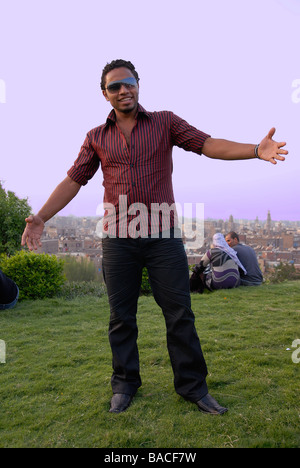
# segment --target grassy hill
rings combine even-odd
[[[299,365],[292,361],[292,342],[300,336],[300,281],[274,285],[266,285],[256,288],[243,288],[191,296],[197,327],[209,370],[208,383],[210,393],[230,410],[221,417],[200,414],[196,406],[180,398],[174,391],[172,373],[166,347],[164,319],[152,296],[141,297],[138,316],[142,385],[132,405],[125,413],[118,415],[108,413],[110,397],[111,356],[107,335],[109,309],[106,295],[100,298],[89,297],[70,300],[56,299],[22,302],[14,309],[0,313],[0,339],[6,342],[6,363],[0,365],[0,447],[87,447],[126,448],[275,447],[299,447]]]

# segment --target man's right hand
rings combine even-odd
[[[42,219],[37,215],[31,215],[25,219],[27,224],[22,236],[21,245],[23,246],[27,245],[30,251],[34,249],[37,250],[37,248],[42,246],[40,239],[44,229],[44,223]]]
[[[31,215],[27,218],[25,220],[27,224],[22,237],[21,245],[25,246],[26,243],[29,249],[30,250],[36,249],[42,245],[40,239],[44,229],[44,223],[50,219],[61,210],[76,196],[82,186],[67,176],[55,189],[45,204],[41,209],[37,215]]]

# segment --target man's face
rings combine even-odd
[[[111,83],[116,82],[128,78],[134,78],[134,76],[130,70],[125,67],[122,67],[111,70],[106,76],[105,90],[103,90],[103,94],[105,97],[111,104],[116,111],[123,113],[129,113],[135,110],[137,106],[138,102],[139,92],[139,87],[137,83],[136,86],[126,86],[126,83],[120,85],[120,89],[116,92],[111,92],[107,88]]]
[[[229,235],[228,234],[225,238],[225,239],[227,243],[230,247],[233,247],[238,244],[238,242],[236,238],[233,238]]]

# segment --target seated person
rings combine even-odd
[[[19,295],[19,290],[17,285],[0,270],[0,310],[2,310],[14,307],[17,302]]]
[[[241,273],[241,285],[246,286],[257,286],[262,284],[263,280],[263,276],[259,266],[256,254],[253,248],[249,246],[239,243],[239,238],[238,234],[232,231],[226,235],[226,241],[230,247],[232,247],[237,253],[239,259],[246,269],[247,273]]]
[[[240,285],[240,270],[246,274],[246,270],[239,260],[235,251],[227,245],[224,236],[220,233],[218,233],[213,236],[212,248],[208,250],[201,260],[198,266],[195,267],[190,282],[190,287],[191,291],[203,292],[203,288],[206,287],[210,290],[225,289],[234,288]],[[195,282],[198,278],[198,283]]]

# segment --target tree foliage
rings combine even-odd
[[[26,224],[25,219],[31,212],[31,208],[28,203],[27,199],[21,199],[16,196],[15,193],[10,191],[6,192],[0,181],[0,253],[4,253],[8,255],[12,255],[17,251],[21,249],[21,237]]]

